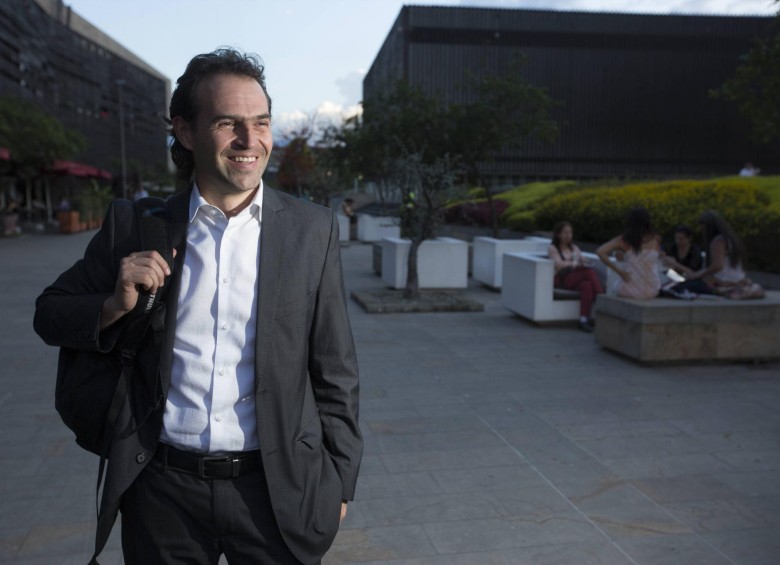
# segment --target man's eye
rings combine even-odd
[[[217,123],[217,127],[218,127],[222,129],[232,128],[234,124],[234,122],[229,120],[225,120]]]

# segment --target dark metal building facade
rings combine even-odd
[[[127,160],[130,170],[139,169],[145,172],[168,170],[167,137],[164,123],[170,91],[169,80],[75,13],[60,0],[7,0],[0,3],[0,95],[19,97],[35,103],[45,112],[56,117],[66,126],[81,132],[87,140],[87,149],[76,160],[109,171],[119,178],[121,166],[120,137],[120,87],[123,106]]]
[[[561,129],[557,143],[528,141],[519,151],[503,153],[481,168],[494,184],[510,184],[536,178],[643,177],[696,176],[734,174],[749,160],[767,172],[778,172],[780,148],[750,142],[748,124],[738,115],[735,105],[711,98],[709,92],[730,77],[755,38],[768,33],[771,18],[751,17],[625,14],[443,7],[404,6],[363,82],[364,98],[400,78],[447,103],[468,101],[475,94],[468,88],[466,77],[505,73],[520,53],[527,57],[522,72],[529,83],[546,88],[552,98],[562,103],[554,112]]]

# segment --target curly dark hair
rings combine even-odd
[[[645,207],[637,207],[629,211],[625,225],[625,229],[622,235],[624,241],[637,253],[641,252],[642,245],[647,236],[655,234],[652,224],[650,213]]]
[[[686,224],[679,224],[675,227],[674,232],[674,234],[681,233],[688,237],[688,238],[692,238],[693,236],[693,232],[691,228]]]
[[[698,219],[703,229],[705,244],[708,253],[713,239],[718,236],[722,236],[725,241],[730,265],[735,268],[746,260],[746,253],[745,248],[741,240],[734,230],[718,212],[713,210],[709,210],[702,213]]]
[[[267,99],[269,112],[271,114],[271,99],[267,92],[263,65],[261,60],[257,55],[250,53],[243,53],[231,48],[221,48],[209,53],[197,55],[190,60],[184,73],[177,81],[177,85],[171,97],[168,125],[172,124],[172,119],[178,116],[190,123],[197,118],[198,111],[196,94],[198,85],[205,79],[221,74],[245,76],[255,80],[260,84]],[[192,152],[184,147],[171,127],[169,131],[173,139],[170,149],[172,159],[177,168],[177,174],[180,179],[189,181],[194,171],[194,162]]]

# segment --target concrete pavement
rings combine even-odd
[[[357,496],[324,565],[353,563],[434,565],[445,564],[777,564],[780,558],[780,364],[664,367],[641,367],[599,349],[592,336],[571,328],[537,328],[512,316],[500,306],[498,294],[472,284],[466,293],[486,305],[485,312],[369,315],[349,302],[362,377],[361,424],[367,442]],[[90,233],[71,236],[39,235],[0,240],[1,305],[0,348],[0,563],[86,563],[93,540],[95,457],[78,449],[52,407],[57,351],[42,344],[31,330],[33,301],[38,292],[82,252]],[[355,244],[342,249],[348,290],[379,288],[382,281],[371,272],[371,246]],[[100,562],[122,563],[116,534]]]

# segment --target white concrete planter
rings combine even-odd
[[[525,252],[538,253],[546,253],[550,240],[546,238],[535,237],[518,240],[504,240],[487,237],[475,237],[473,241],[473,278],[478,281],[490,287],[497,289],[502,288],[502,275],[503,271],[502,254],[507,253]]]
[[[503,284],[501,294],[502,304],[508,309],[525,318],[538,323],[546,323],[579,319],[579,300],[554,300],[554,263],[545,254],[520,252],[503,254]],[[582,254],[592,262],[607,290],[613,287],[616,274],[602,264],[596,255],[591,253]]]
[[[468,244],[463,241],[451,238],[439,238],[423,242],[420,246],[418,252],[418,275],[420,288],[466,288],[468,283]],[[396,289],[405,288],[406,284],[409,249],[412,243],[408,240],[395,237],[390,237],[382,239],[382,279],[389,286]]]
[[[357,239],[364,242],[369,242],[380,241],[386,237],[400,237],[400,231],[399,218],[395,217],[386,217],[374,216],[363,214],[358,214],[357,231]]]
[[[337,214],[338,223],[339,229],[339,241],[350,241],[350,221],[349,217],[341,214]]]

